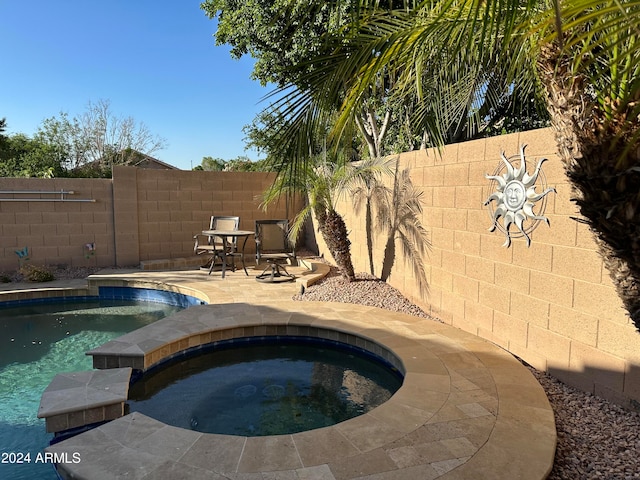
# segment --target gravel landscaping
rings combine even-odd
[[[569,387],[553,377],[528,366],[544,389],[555,413],[558,441],[554,466],[548,480],[573,480],[594,479],[621,480],[640,479],[640,413],[629,411],[596,396]],[[427,318],[431,317],[400,294],[395,288],[367,274],[359,274],[356,282],[346,283],[332,267],[332,274],[309,288],[304,294],[293,296],[294,300],[306,301],[334,301],[369,305]]]
[[[53,280],[82,279],[103,269],[103,267],[82,267],[60,266],[41,266],[28,264],[28,265],[41,271],[49,273],[53,276]],[[40,282],[36,282],[30,281],[27,277],[25,269],[18,269],[10,271],[0,272],[0,283],[17,283],[21,282],[42,283],[46,288],[46,281]]]

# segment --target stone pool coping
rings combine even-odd
[[[216,274],[210,275],[198,269],[149,270],[136,268],[126,269],[114,269],[106,268],[86,279],[70,279],[39,283],[34,282],[0,283],[0,306],[4,305],[19,306],[19,304],[39,300],[81,297],[98,297],[100,287],[112,287],[151,288],[179,293],[197,298],[209,303],[222,303],[242,301],[260,302],[262,298],[281,298],[290,299],[292,295],[301,292],[327,275],[331,269],[328,265],[299,257],[297,266],[289,266],[288,270],[296,276],[296,281],[286,285],[267,284],[256,282],[255,278],[262,270],[262,266],[248,266],[249,277],[239,270],[227,272],[225,279]],[[157,261],[166,266],[181,264],[180,259]]]
[[[289,435],[262,437],[245,437],[205,434],[170,426],[136,412],[47,448],[49,452],[81,455],[81,463],[57,465],[62,478],[111,479],[122,475],[136,479],[191,478],[261,478],[268,472],[283,478],[342,480],[364,477],[371,479],[545,479],[552,467],[556,443],[554,416],[543,390],[530,372],[510,354],[490,343],[465,332],[434,321],[360,305],[318,302],[296,302],[279,298],[275,288],[268,301],[227,303],[192,307],[106,344],[92,353],[119,359],[106,366],[123,367],[134,358],[143,358],[147,368],[185,348],[194,348],[218,339],[260,335],[295,334],[335,335],[335,339],[370,349],[376,353],[392,351],[405,369],[405,383],[388,402],[361,416],[330,427]]]

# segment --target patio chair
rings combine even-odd
[[[284,265],[287,263],[293,263],[296,258],[294,245],[289,241],[289,224],[287,219],[279,219],[277,220],[256,220],[255,225],[256,259],[256,265],[259,265],[264,260],[267,264],[262,273],[256,277],[258,280],[274,282],[279,281],[288,281],[292,280],[296,277],[288,273]]]
[[[232,237],[231,241],[226,242],[227,248],[225,252],[225,244],[219,236],[201,234],[194,235],[195,244],[194,247],[194,253],[197,255],[208,255],[210,259],[207,265],[209,268],[209,274],[212,272],[216,258],[222,259],[222,255],[228,255],[235,252],[237,245],[237,237]],[[240,219],[238,216],[211,216],[209,230],[238,230]],[[235,269],[235,265],[232,267]]]

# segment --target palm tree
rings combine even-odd
[[[287,101],[294,101],[297,109],[289,111],[293,128],[286,133],[290,139],[296,138],[307,120],[321,118],[331,105],[341,104],[339,117],[329,137],[337,139],[353,121],[358,106],[381,72],[395,77],[395,89],[391,94],[416,98],[419,105],[411,121],[428,132],[430,144],[438,146],[479,110],[471,108],[478,99],[494,95],[490,87],[494,79],[503,78],[523,95],[542,96],[550,113],[560,153],[583,219],[595,234],[602,256],[626,308],[636,327],[640,327],[640,143],[640,0],[621,0],[614,2],[599,0],[427,0],[411,8],[400,10],[362,9],[359,20],[353,24],[346,38],[310,77],[308,90],[287,92]]]
[[[351,186],[387,169],[385,161],[375,160],[354,164],[338,157],[328,160],[326,151],[320,158],[316,157],[315,162],[311,159],[293,174],[279,174],[274,183],[264,192],[262,204],[265,208],[284,194],[302,193],[307,196],[307,204],[295,217],[290,230],[291,241],[296,241],[310,215],[314,215],[318,224],[318,228],[345,281],[350,282],[356,280],[351,254],[347,228],[343,218],[336,209],[337,203],[342,195],[349,191]]]
[[[556,132],[556,141],[581,214],[593,232],[601,255],[619,294],[636,328],[640,331],[640,193],[640,67],[640,5],[636,1],[618,4],[586,6],[584,12],[571,5],[561,10],[555,39],[541,45],[537,69],[548,96],[547,103]],[[562,25],[575,23],[582,27],[561,31]],[[594,16],[585,26],[584,17]]]

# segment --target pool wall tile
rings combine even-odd
[[[105,368],[109,369],[116,368],[120,367],[120,357],[118,356],[106,356],[105,358],[106,362],[106,366]]]
[[[254,335],[257,336],[263,336],[266,334],[266,330],[267,330],[265,325],[254,326]]]
[[[241,333],[237,336],[248,337],[254,336],[254,327],[252,326],[248,326],[250,327],[244,327],[240,329],[239,329]]]
[[[179,351],[184,350],[180,348],[180,340],[172,342],[169,346],[169,349],[170,355],[173,355]]]
[[[60,432],[70,429],[68,414],[62,414],[49,417],[45,420],[46,428],[47,432]]]
[[[277,326],[273,325],[267,325],[266,328],[266,335],[270,336],[277,335]]]
[[[93,360],[93,368],[98,369],[106,369],[107,367],[107,357],[103,355],[94,355],[92,356]]]
[[[338,341],[339,339],[339,332],[338,332],[334,330],[327,330],[326,332],[326,336],[325,338],[335,341]]]
[[[66,288],[40,289],[3,293],[0,303],[0,309],[33,304],[62,303],[102,300],[120,300],[153,302],[167,304],[186,308],[207,303],[199,298],[181,293],[147,288],[136,288],[129,286],[102,286],[83,288]]]
[[[162,290],[146,288],[132,288],[128,286],[99,286],[99,297],[107,299],[146,301],[174,305],[186,308],[190,306],[199,305],[203,303],[200,299],[180,293]]]
[[[98,408],[94,408],[88,409],[84,411],[83,425],[93,424],[104,421],[108,419],[113,419],[121,417],[124,413],[124,409],[121,407],[117,416],[107,415],[106,409],[103,407]],[[114,412],[108,412],[111,414]]]
[[[239,338],[245,336],[245,331],[244,327],[239,327],[232,329],[228,332],[230,332],[230,337],[228,338]]]
[[[140,356],[126,356],[124,357],[120,357],[120,363],[119,367],[125,367],[129,366],[135,369],[140,369],[144,368],[144,357]]]
[[[85,410],[79,410],[81,411],[71,412],[67,413],[68,419],[69,427],[72,428],[79,426],[85,425]],[[100,415],[102,412],[102,407],[100,407]]]
[[[206,344],[221,339],[221,332],[217,331],[215,332],[210,332],[204,333],[199,335],[200,339],[200,344]]]

